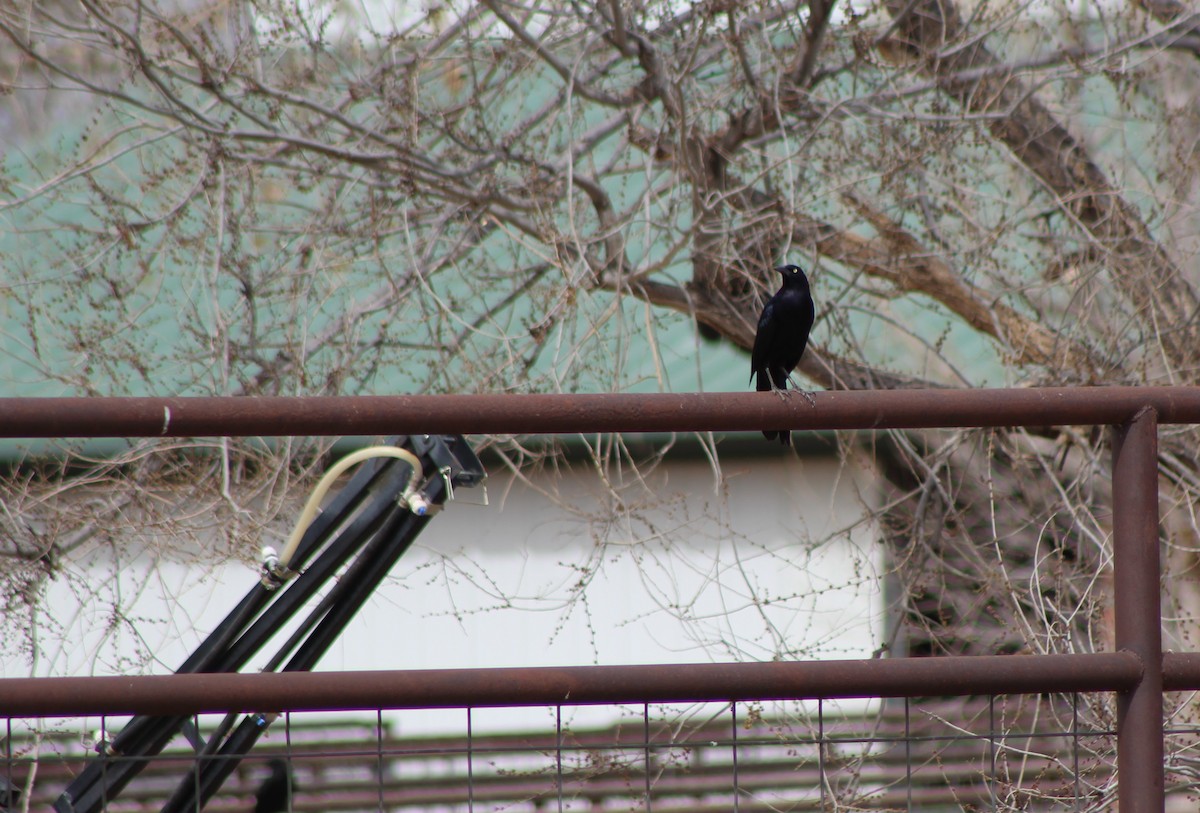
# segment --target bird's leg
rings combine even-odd
[[[800,393],[808,402],[811,407],[816,408],[816,403],[811,394],[797,384],[797,383],[789,373],[787,381],[790,382],[794,389]]]
[[[786,402],[790,399],[791,393],[786,388],[786,382],[784,388],[780,388],[775,385],[773,379],[771,382],[771,391],[775,393],[782,401]]]

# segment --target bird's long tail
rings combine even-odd
[[[769,372],[761,369],[756,376],[756,390],[760,392],[787,389],[787,375],[782,370]],[[780,444],[784,446],[791,446],[791,430],[763,430],[762,433],[767,440],[779,439]],[[780,383],[780,386],[772,386],[772,379]]]
[[[791,445],[791,434],[790,430],[763,430],[762,433],[767,440],[779,439],[780,444],[786,447]]]

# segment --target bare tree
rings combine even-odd
[[[918,0],[674,4],[618,0],[444,4],[406,19],[352,18],[335,6],[222,1],[183,7],[138,0],[77,5],[41,3],[0,9],[0,31],[19,58],[4,80],[27,110],[68,103],[91,117],[56,150],[5,166],[10,322],[4,331],[28,375],[76,392],[331,393],[370,391],[381,369],[404,378],[410,392],[547,391],[677,385],[636,365],[647,347],[666,369],[677,354],[720,352],[697,336],[748,349],[773,264],[786,259],[812,266],[819,321],[801,373],[822,388],[1197,383],[1195,186],[1200,23],[1178,2],[1096,5]],[[1083,651],[1106,646],[1107,439],[1065,426],[1051,431],[888,433],[872,440],[889,489],[881,517],[906,620],[894,645],[920,652]],[[1193,431],[1167,430],[1160,445],[1166,533],[1179,635],[1189,640],[1197,608],[1194,505],[1200,470]],[[218,463],[226,486],[247,450],[223,447]],[[31,542],[13,551],[27,561],[47,554]]]

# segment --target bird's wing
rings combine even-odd
[[[751,355],[751,373],[750,377],[752,381],[758,376],[758,384],[762,385],[766,370],[767,358],[778,327],[775,317],[775,306],[773,301],[768,301],[763,310],[759,320]],[[770,389],[769,380],[766,389]]]
[[[795,352],[794,361],[788,360],[790,365],[789,370],[797,366],[804,353],[809,341],[810,335],[815,319],[815,308],[811,297],[806,296],[797,303],[795,310],[796,321],[794,326],[795,334]]]
[[[806,296],[802,308],[802,330],[804,338],[804,343],[806,347],[813,326],[815,322],[815,305],[810,295]]]

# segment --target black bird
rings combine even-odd
[[[782,265],[774,269],[782,275],[782,286],[765,304],[759,320],[751,360],[751,380],[756,380],[756,391],[775,391],[786,397],[788,378],[799,362],[805,349],[815,316],[815,311],[808,280],[803,270],[795,265]],[[764,430],[763,434],[769,440],[778,437],[781,444],[788,446],[791,442],[790,430]]]
[[[271,772],[260,786],[256,794],[255,813],[286,813],[291,810],[291,795],[295,788],[295,783],[286,761],[276,758],[268,762]]]

